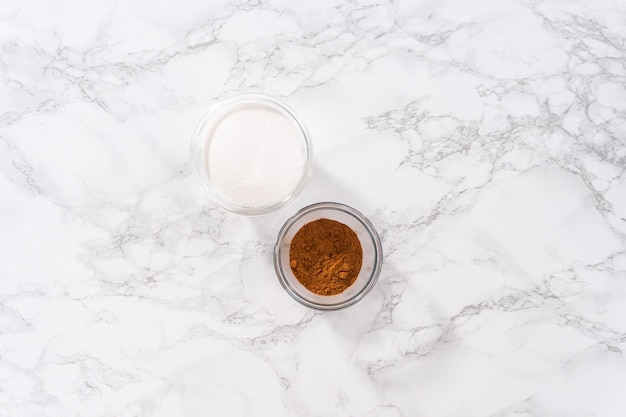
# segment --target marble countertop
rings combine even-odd
[[[622,416],[626,407],[626,5],[623,1],[448,0],[444,1],[197,1],[60,2],[4,0],[0,14],[0,416],[122,416],[345,416],[368,417],[432,416]],[[311,180],[295,202],[275,213],[253,219],[229,214],[209,204],[193,181],[188,164],[189,140],[199,118],[215,101],[241,91],[261,91],[281,97],[299,112],[313,137],[315,155]],[[274,241],[281,224],[303,205],[326,200],[350,204],[372,219],[383,240],[385,263],[378,284],[360,304],[338,312],[315,312],[296,303],[280,286],[271,264]]]

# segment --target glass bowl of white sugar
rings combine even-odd
[[[312,145],[305,126],[293,110],[284,102],[272,96],[259,93],[242,93],[217,103],[201,120],[192,138],[190,156],[192,171],[203,192],[216,204],[234,213],[248,215],[257,215],[269,213],[291,202],[304,186],[309,176],[312,163]]]

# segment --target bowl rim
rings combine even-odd
[[[313,149],[310,135],[304,123],[292,107],[280,99],[269,94],[258,92],[241,92],[218,101],[204,113],[193,132],[190,145],[189,158],[192,173],[197,184],[209,200],[218,206],[232,213],[251,216],[267,214],[285,206],[295,199],[303,189],[309,178],[312,168],[312,161]],[[253,104],[269,107],[280,112],[286,117],[292,119],[299,129],[305,148],[306,156],[304,172],[296,188],[282,200],[273,205],[259,208],[252,208],[239,206],[224,199],[213,189],[208,175],[203,173],[206,169],[204,161],[205,143],[201,136],[202,131],[207,125],[216,123],[223,116],[240,105]]]
[[[313,309],[326,311],[339,310],[350,306],[356,303],[362,299],[369,293],[376,283],[382,270],[383,258],[383,253],[382,244],[378,233],[370,220],[359,211],[348,205],[341,203],[328,201],[311,204],[301,209],[285,221],[278,234],[274,247],[273,258],[274,268],[278,279],[282,286],[291,297],[300,303]],[[350,215],[363,224],[363,225],[371,237],[374,244],[375,261],[371,273],[365,286],[351,297],[339,303],[329,304],[321,304],[310,300],[300,295],[288,282],[281,268],[280,256],[282,243],[285,238],[287,232],[295,222],[307,215],[321,209],[332,209],[344,212]]]

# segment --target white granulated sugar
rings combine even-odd
[[[305,172],[306,162],[306,150],[301,132],[292,120],[279,112],[270,108],[258,105],[248,105],[237,108],[223,116],[211,134],[207,152],[208,173],[215,190],[224,199],[238,206],[255,209],[272,206],[282,201],[292,193],[300,182]]]

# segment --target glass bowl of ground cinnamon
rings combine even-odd
[[[337,310],[351,305],[362,299],[373,287],[377,280],[381,270],[383,257],[380,239],[371,222],[362,214],[353,208],[343,204],[331,202],[312,204],[300,210],[286,222],[279,233],[274,250],[274,264],[277,276],[285,290],[296,300],[309,307],[322,310]]]

